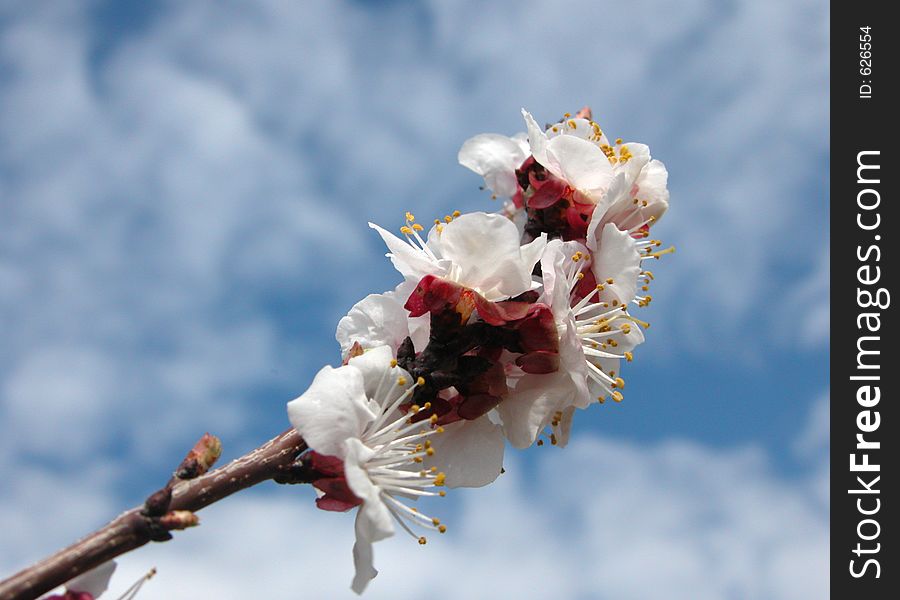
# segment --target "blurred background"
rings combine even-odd
[[[221,436],[229,460],[288,427],[284,403],[303,391],[322,364],[340,362],[333,327],[355,301],[399,282],[367,220],[396,230],[408,209],[424,222],[452,211],[497,210],[475,175],[455,163],[463,140],[480,132],[517,133],[523,106],[545,123],[588,104],[608,135],[646,143],[670,171],[671,210],[653,232],[679,250],[655,266],[654,302],[640,315],[653,325],[627,370],[626,401],[579,414],[570,448],[507,449],[506,474],[487,489],[455,491],[436,509],[451,530],[423,548],[402,534],[375,546],[379,575],[365,597],[392,598],[750,599],[825,598],[828,593],[828,68],[828,3],[697,0],[656,2],[402,1],[13,1],[0,2],[0,572],[8,574],[94,528],[159,487],[198,436],[208,430]],[[202,512],[203,526],[127,556],[112,583],[116,595],[153,565],[160,570],[141,598],[351,598],[353,515],[316,511],[311,489],[270,484]]]

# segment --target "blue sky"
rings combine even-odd
[[[572,448],[507,453],[515,472],[490,489],[465,492],[446,504],[461,532],[427,548],[444,564],[503,581],[513,562],[499,550],[517,542],[510,514],[519,514],[547,546],[515,557],[534,567],[499,597],[525,597],[552,589],[539,574],[565,568],[566,552],[586,552],[608,567],[570,573],[566,597],[645,598],[665,589],[670,598],[817,598],[827,591],[828,127],[827,3],[809,0],[778,3],[693,1],[684,2],[263,2],[8,2],[0,8],[0,363],[0,522],[0,568],[9,571],[75,537],[151,491],[203,430],[219,433],[231,458],[287,426],[283,403],[302,392],[322,363],[338,361],[333,327],[354,301],[399,281],[366,221],[397,227],[408,208],[423,220],[453,211],[495,210],[476,176],[455,163],[459,144],[477,132],[517,133],[523,106],[545,122],[590,103],[596,120],[613,136],[647,143],[670,170],[671,210],[655,231],[679,251],[658,265],[647,342],[627,371],[627,401],[578,415]],[[320,596],[340,597],[349,579],[351,521],[311,510],[308,490],[267,489],[205,513],[206,526],[127,560],[123,576],[160,565],[155,595],[188,598],[186,578],[199,590],[261,590],[233,573],[253,551],[231,548],[217,518],[240,522],[245,542],[307,553],[295,561],[267,566],[267,598],[302,596],[304,585],[286,586],[282,569],[335,574],[317,583]],[[374,598],[416,593],[415,583],[398,578],[417,549],[397,538],[378,548]],[[497,561],[474,565],[475,548],[482,548]],[[181,558],[208,548],[191,571]],[[319,542],[340,559],[324,563]],[[586,522],[600,541],[580,539]],[[273,515],[276,527],[246,512]],[[283,534],[295,525],[302,541]]]

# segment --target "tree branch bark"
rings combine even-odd
[[[160,530],[158,522],[147,516],[147,505],[128,510],[101,528],[69,546],[0,582],[0,600],[32,600],[83,573],[111,559],[135,549],[153,540],[162,541],[169,538],[166,529]],[[239,491],[271,479],[284,483],[305,483],[304,471],[295,464],[296,458],[306,449],[306,445],[295,429],[290,429],[245,455],[219,468],[191,480],[180,481],[171,486],[171,500],[167,510],[197,511]]]

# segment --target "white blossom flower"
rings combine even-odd
[[[380,346],[349,360],[348,364],[339,368],[323,367],[306,392],[288,404],[288,414],[291,422],[313,451],[342,459],[347,486],[362,503],[358,510],[355,526],[356,540],[353,552],[356,572],[351,588],[359,594],[377,573],[373,566],[372,543],[394,535],[394,522],[424,545],[425,539],[414,532],[415,527],[445,532],[446,528],[439,520],[407,506],[401,499],[414,500],[422,496],[445,496],[445,491],[436,489],[447,484],[448,475],[430,462],[445,453],[442,463],[452,466],[457,481],[483,478],[484,463],[463,461],[453,456],[453,439],[440,444],[432,443],[432,436],[445,433],[445,428],[435,426],[437,416],[420,422],[414,419],[415,414],[428,408],[413,406],[404,411],[416,387],[424,383],[421,379],[414,382],[409,374],[398,366],[389,347]],[[499,463],[502,459],[502,437],[499,451],[488,442],[475,449],[475,456],[500,471]],[[483,424],[477,433],[484,433]]]
[[[522,113],[526,123],[531,154],[537,162],[553,175],[562,180],[576,192],[575,199],[579,203],[596,204],[603,200],[617,175],[622,175],[627,188],[631,186],[650,159],[649,148],[643,144],[617,140],[611,145],[599,125],[586,118],[566,118],[559,123],[552,125],[545,130],[539,126],[530,113],[523,109]]]
[[[494,197],[512,197],[520,189],[515,174],[516,170],[531,153],[525,132],[510,137],[491,133],[477,135],[465,141],[458,154],[458,162],[483,177],[487,188],[491,190]]]
[[[430,329],[429,316],[411,317],[403,305],[416,286],[416,282],[411,280],[400,284],[395,290],[381,294],[371,294],[354,305],[347,314],[339,321],[336,331],[336,338],[341,347],[342,356],[347,357],[354,344],[359,344],[361,349],[366,350],[386,344],[395,352],[407,337],[411,337],[415,347],[421,349],[427,343]]]
[[[620,229],[636,237],[647,237],[649,228],[659,221],[668,209],[669,193],[667,189],[668,172],[662,162],[654,159],[650,161],[640,170],[635,181],[628,186],[623,178],[621,185],[615,186],[598,202],[592,215],[587,234],[588,241],[595,236],[596,231],[602,231],[605,225],[613,223]]]
[[[506,435],[513,445],[520,448],[530,446],[546,428],[550,427],[552,444],[566,445],[574,411],[609,397],[621,402],[624,381],[618,374],[620,359],[633,360],[632,350],[644,340],[639,324],[644,323],[627,313],[627,304],[633,300],[640,273],[641,258],[633,238],[610,224],[604,228],[599,251],[592,256],[588,249],[577,242],[550,241],[541,259],[543,293],[539,301],[550,305],[559,337],[560,370],[549,374],[515,374],[511,379],[513,391],[498,407]],[[579,287],[587,273],[596,285],[585,293]]]
[[[422,229],[407,212],[407,224],[400,229],[406,237],[405,241],[374,224],[370,224],[382,237],[389,249],[388,255],[399,272],[408,280],[417,281],[427,275],[433,275],[474,290],[488,301],[497,301],[516,296],[532,289],[532,271],[546,244],[546,236],[542,236],[524,245],[520,245],[520,233],[515,224],[501,215],[477,212],[446,219],[448,223],[438,223],[431,229],[425,242],[418,233]]]

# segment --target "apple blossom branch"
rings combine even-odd
[[[221,444],[215,436],[205,434],[183,460],[170,481],[162,488],[149,496],[143,505],[130,509],[86,537],[0,582],[0,600],[27,600],[36,598],[109,560],[142,546],[151,541],[166,541],[172,538],[171,532],[199,524],[195,512],[237,492],[268,480],[274,480],[280,483],[307,483],[309,474],[306,468],[296,460],[307,446],[295,429],[291,428],[250,452],[217,469],[207,472],[221,453]]]

